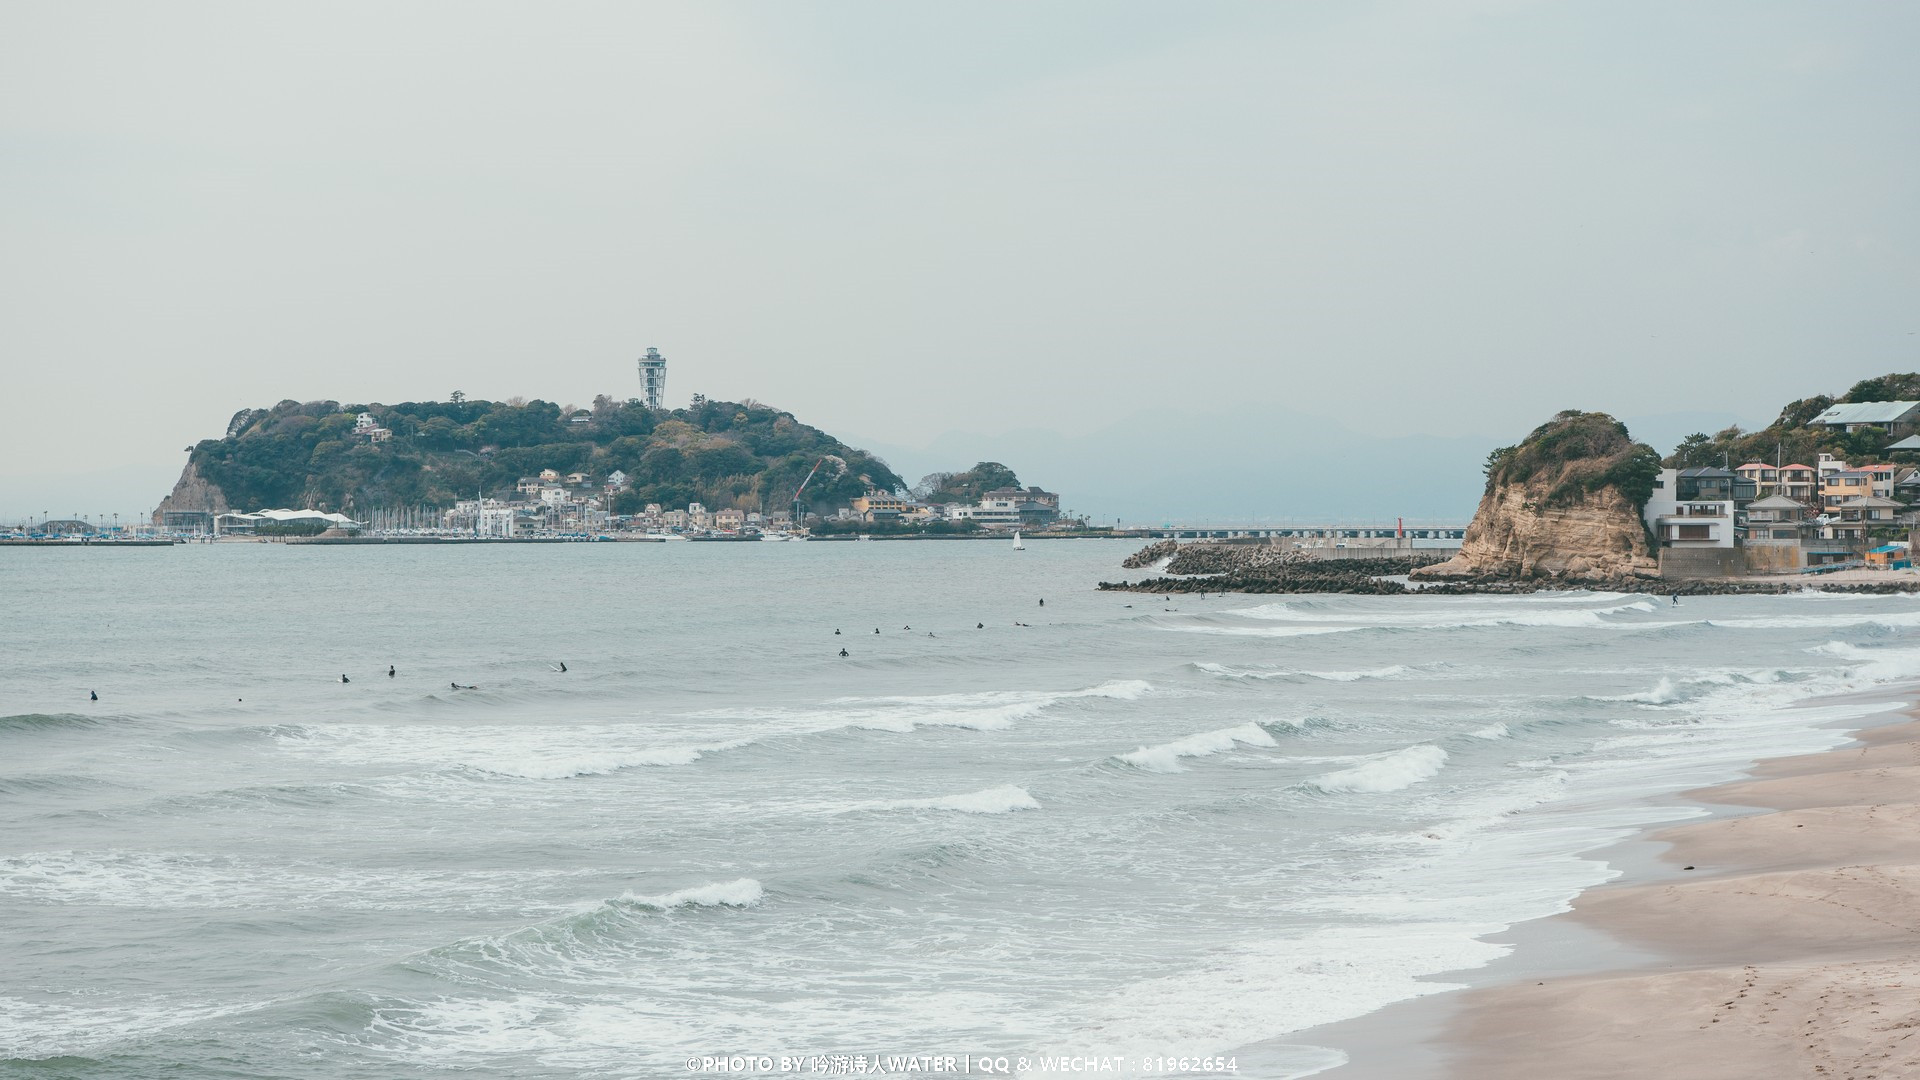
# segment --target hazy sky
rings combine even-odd
[[[1072,437],[1157,408],[1266,405],[1339,421],[1361,443],[1380,434],[1514,439],[1558,409],[1727,413],[1759,427],[1787,400],[1920,363],[1920,6],[1885,3],[1331,3],[448,3],[0,2],[0,517],[72,494],[75,509],[144,510],[166,492],[190,442],[219,435],[233,411],[286,398],[370,401],[523,395],[565,403],[638,393],[632,360],[649,345],[669,357],[669,396],[755,397],[835,433],[903,447],[1046,426]]]

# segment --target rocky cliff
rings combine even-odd
[[[1417,580],[1563,578],[1570,584],[1603,584],[1659,576],[1640,515],[1659,465],[1653,449],[1631,441],[1623,424],[1604,414],[1568,411],[1536,429],[1522,445],[1497,450],[1489,457],[1487,490],[1464,537],[1460,553],[1449,561],[1413,572]]]
[[[1547,489],[1539,484],[1508,485],[1483,497],[1458,554],[1449,561],[1413,572],[1415,580],[1458,578],[1563,576],[1584,581],[1658,576],[1657,564],[1651,556],[1637,507],[1614,487],[1587,494],[1574,504],[1549,508],[1540,505]]]
[[[171,493],[160,502],[152,518],[156,525],[163,523],[163,515],[169,511],[199,511],[213,513],[226,513],[232,509],[222,489],[202,477],[195,463],[190,459]]]

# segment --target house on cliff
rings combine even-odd
[[[1920,425],[1920,401],[1880,401],[1836,404],[1809,420],[1808,426],[1842,431],[1850,433],[1870,428],[1881,429],[1896,437],[1913,433]]]
[[[1732,549],[1735,545],[1735,496],[1736,474],[1724,469],[1663,469],[1656,476],[1652,493],[1643,510],[1643,518],[1661,548],[1709,548]]]

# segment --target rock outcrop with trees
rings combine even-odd
[[[1554,578],[1571,584],[1623,582],[1658,576],[1641,513],[1660,468],[1659,456],[1650,446],[1632,441],[1624,425],[1607,414],[1567,410],[1536,429],[1521,444],[1494,450],[1487,459],[1485,492],[1456,557],[1413,572],[1416,579]]]

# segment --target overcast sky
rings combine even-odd
[[[1558,409],[1725,413],[1760,427],[1788,400],[1920,364],[1920,7],[1886,2],[1022,3],[112,3],[0,1],[0,517],[71,495],[75,509],[135,512],[164,495],[193,441],[220,435],[234,410],[290,398],[353,402],[525,395],[565,403],[638,393],[632,360],[649,345],[669,357],[669,405],[696,393],[772,403],[836,434],[904,447],[1047,426],[1073,437],[1158,408],[1265,405],[1337,421],[1361,439],[1383,433],[1512,441]]]

